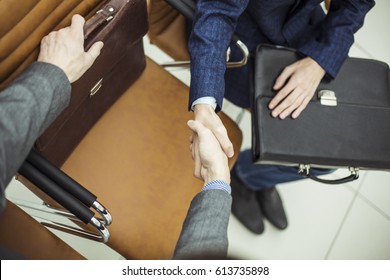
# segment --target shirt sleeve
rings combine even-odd
[[[212,189],[217,189],[222,190],[230,194],[231,194],[231,188],[229,184],[222,180],[213,180],[204,185],[204,186],[202,189],[202,191],[204,191]]]

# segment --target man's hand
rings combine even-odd
[[[291,114],[292,118],[297,118],[306,107],[313,95],[321,80],[325,74],[325,70],[310,57],[306,57],[286,67],[276,80],[273,89],[278,91],[278,92],[269,104],[269,108],[272,112],[273,117],[279,117],[283,119],[287,117]]]
[[[233,145],[230,140],[228,136],[227,131],[219,117],[215,112],[211,106],[207,104],[197,104],[194,109],[195,120],[199,121],[206,127],[211,130],[217,139],[226,155],[230,158],[234,155]],[[193,136],[196,137],[196,135]]]
[[[83,29],[85,21],[84,18],[79,15],[73,15],[71,26],[52,32],[43,38],[41,42],[40,55],[39,53],[38,61],[50,63],[60,67],[65,73],[71,83],[72,83],[81,77],[92,65],[97,57],[98,57],[103,46],[103,42],[96,42],[86,53],[84,50],[84,36]]]
[[[190,137],[190,150],[192,154],[192,157],[195,163],[194,172],[194,176],[202,180],[207,183],[213,180],[222,180],[229,184],[230,184],[230,171],[228,165],[228,161],[227,157],[221,148],[220,144],[213,133],[200,122],[198,121],[190,120],[187,124],[197,137]]]

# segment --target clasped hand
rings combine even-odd
[[[213,180],[222,180],[229,184],[230,182],[230,171],[228,165],[228,160],[226,155],[223,151],[220,144],[211,130],[205,127],[201,122],[195,120],[191,120],[187,122],[189,127],[193,132],[193,134],[190,138],[190,149],[194,163],[194,176],[197,178],[202,180],[207,183]]]
[[[310,57],[306,57],[286,67],[279,76],[276,81],[273,88],[277,93],[269,104],[269,108],[273,117],[279,117],[281,120],[291,115],[292,118],[297,118],[306,107],[310,101],[314,94],[314,93],[325,73],[324,69]]]
[[[38,61],[50,63],[57,66],[63,70],[71,83],[79,79],[92,65],[97,57],[98,57],[103,46],[103,42],[95,42],[87,52],[84,51],[84,36],[83,29],[85,21],[84,18],[79,15],[74,15],[72,18],[72,22],[70,26],[50,33],[42,39],[40,53],[38,59]]]

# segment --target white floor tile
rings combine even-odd
[[[5,193],[7,198],[8,199],[12,201],[14,199],[23,200],[31,202],[35,202],[38,203],[42,201],[33,193],[21,183],[18,181],[14,179],[13,178],[6,189]]]
[[[124,260],[125,258],[112,249],[110,247],[103,243],[98,242],[75,236],[53,229],[48,229],[51,231],[77,251],[87,259],[90,260]]]
[[[359,43],[356,43],[352,45],[349,52],[349,56],[352,57],[367,58],[371,59],[372,57],[372,55],[365,50]]]
[[[390,259],[390,219],[385,217],[358,197],[357,197],[345,222],[327,259]]]
[[[390,219],[390,172],[382,171],[370,171],[366,176],[364,184],[360,190],[360,194],[366,198],[377,207]]]
[[[239,107],[232,103],[226,99],[223,100],[222,110],[225,114],[231,118],[231,119],[236,121],[237,119],[237,118],[242,111],[242,108]]]
[[[157,63],[162,64],[174,61],[172,58],[162,51],[156,46],[150,43],[150,41],[147,35],[143,38],[145,53],[146,55]],[[177,78],[181,81],[188,86],[190,85],[190,72],[189,67],[167,67],[166,70],[168,71]]]
[[[241,150],[243,150],[251,148],[251,115],[247,110],[243,110],[235,105],[231,103],[224,101],[224,104],[227,103],[229,104],[226,109],[224,106],[223,110],[228,116],[237,122],[243,134],[243,138],[241,148]]]
[[[375,0],[376,4],[372,10],[367,14],[363,27],[356,33],[355,38],[356,43],[366,50],[371,56],[373,58],[384,61],[390,64],[390,33],[388,29],[390,25],[390,19],[389,15],[390,11],[390,1],[386,0]]]
[[[286,230],[282,231],[275,229],[272,225],[267,222],[265,232],[261,235],[254,235],[247,230],[232,216],[228,230],[230,242],[229,251],[230,256],[235,256],[246,259],[324,259],[337,231],[352,200],[353,194],[344,187],[329,186],[314,182],[310,180],[303,180],[303,181],[285,184],[278,187],[282,197],[289,222],[289,226]]]
[[[53,229],[48,228],[51,231],[66,243],[68,244],[87,259],[96,260],[123,259],[123,257],[105,244],[73,235]],[[43,202],[38,197],[17,180],[12,180],[6,190],[6,198],[17,204],[19,202],[24,203],[35,204],[38,206]],[[40,222],[43,221],[41,218],[63,223],[74,226],[70,221],[52,214],[28,208],[22,207],[21,208]]]

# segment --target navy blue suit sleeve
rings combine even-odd
[[[347,57],[350,48],[354,41],[354,33],[362,27],[365,16],[368,12],[376,3],[372,0],[332,0],[329,11],[323,22],[321,24],[319,32],[304,44],[297,49],[302,53],[312,58],[323,67],[327,74],[334,78],[337,74],[341,66]]]
[[[189,110],[194,100],[202,97],[211,96],[215,98],[217,102],[216,112],[221,109],[224,95],[224,75],[226,68],[226,52],[237,23],[238,18],[248,5],[249,0],[223,0],[219,1],[201,0],[197,1],[196,9],[192,31],[189,40],[189,50],[191,57],[191,84],[190,89]]]

